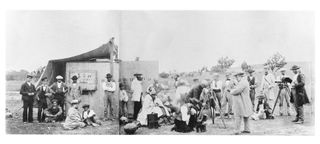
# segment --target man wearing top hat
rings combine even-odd
[[[68,91],[67,85],[62,81],[63,79],[63,77],[59,75],[56,78],[57,81],[50,86],[51,93],[53,94],[53,99],[56,99],[58,104],[62,109],[63,115],[65,115],[65,95]]]
[[[255,103],[255,96],[256,92],[255,89],[257,85],[256,84],[256,79],[253,75],[253,73],[256,71],[252,69],[250,69],[247,71],[249,74],[247,77],[248,83],[249,81],[250,91],[250,98],[253,106],[253,110],[255,106],[254,101]]]
[[[23,122],[26,123],[28,122],[31,123],[33,122],[33,106],[34,98],[36,91],[36,90],[35,86],[31,83],[33,76],[28,74],[26,82],[23,83],[20,90],[20,94],[22,95],[23,107]]]
[[[244,72],[238,72],[234,75],[238,83],[236,84],[235,88],[230,91],[231,95],[233,95],[233,106],[235,121],[235,134],[237,135],[241,133],[250,133],[249,118],[249,117],[253,112],[252,108],[252,104],[249,93],[250,87],[246,77],[244,76]],[[240,131],[241,123],[243,120],[244,122],[244,131]]]
[[[116,84],[112,78],[112,76],[109,72],[106,76],[106,78],[107,80],[102,83],[102,87],[104,91],[105,96],[104,99],[104,108],[105,108],[104,112],[106,120],[113,120],[113,115],[114,117],[112,105],[114,97],[115,97],[116,85]]]
[[[300,68],[299,66],[295,65],[290,69],[293,71],[294,75],[292,81],[291,97],[290,101],[294,103],[295,109],[297,114],[295,120],[291,121],[299,124],[303,124],[304,122],[304,112],[303,105],[309,103],[309,101],[304,85],[305,87],[305,78],[304,74],[301,73]]]
[[[284,79],[290,77],[286,75],[286,70],[285,68],[281,68],[280,71],[281,74],[277,77],[277,81],[280,83],[278,84],[279,90],[279,96],[280,100],[279,105],[279,113],[281,117],[283,114],[283,104],[285,99],[287,106],[287,110],[286,108],[288,116],[292,115],[290,113],[290,107],[289,96],[290,98],[289,93],[290,95],[289,85],[288,83],[284,81]]]
[[[143,95],[142,86],[142,74],[138,73],[134,74],[135,77],[131,84],[131,89],[133,93],[132,94],[132,100],[134,103],[134,110],[133,119],[135,119],[136,121],[139,112],[142,106],[142,93]]]

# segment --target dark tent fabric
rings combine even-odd
[[[38,86],[40,81],[43,77],[47,77],[48,79],[49,84],[51,84],[55,81],[55,77],[58,75],[60,75],[64,77],[65,79],[66,63],[69,62],[73,62],[88,61],[96,59],[110,59],[110,52],[113,45],[114,44],[112,44],[108,42],[107,44],[104,44],[98,48],[88,52],[82,54],[67,58],[62,59],[50,60],[47,65],[37,84]]]

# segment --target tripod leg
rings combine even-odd
[[[272,110],[271,115],[274,113],[274,110],[277,104],[278,100],[280,96],[281,88],[278,93],[278,95],[275,102]]]

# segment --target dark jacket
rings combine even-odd
[[[188,96],[189,100],[190,98],[194,98],[198,100],[200,100],[200,96],[204,87],[200,86],[202,85],[197,85],[196,87],[192,88],[188,94],[187,98]]]
[[[250,87],[256,84],[255,79],[255,78],[254,76],[251,80],[249,75],[247,78],[247,79],[249,83],[250,89],[253,90],[256,88],[254,87]]]
[[[41,102],[46,102],[47,96],[45,96],[46,93],[50,93],[50,89],[49,86],[46,86],[46,88],[44,91],[43,88],[45,86],[41,85],[43,86],[39,86],[37,89],[37,93],[36,97],[39,98],[40,103]]]
[[[22,95],[22,100],[32,100],[34,99],[34,95],[29,96],[28,93],[34,93],[34,94],[36,93],[36,89],[34,85],[32,84],[31,83],[30,87],[26,81],[25,83],[23,83],[20,90],[20,94]]]
[[[295,103],[299,106],[301,106],[305,104],[310,103],[309,98],[308,98],[304,85],[305,87],[305,78],[303,74],[299,74],[297,77],[297,83],[293,88],[295,89],[296,93],[296,97],[295,99],[293,93],[291,93],[291,97],[290,101]]]

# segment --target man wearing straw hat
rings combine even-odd
[[[112,105],[114,97],[115,97],[116,85],[116,84],[112,78],[112,76],[109,72],[106,76],[106,81],[102,83],[102,87],[104,91],[105,96],[104,99],[104,108],[105,108],[104,112],[106,120],[113,120],[113,116],[114,116]]]
[[[66,85],[62,80],[63,80],[63,77],[59,75],[56,78],[57,81],[50,86],[51,93],[54,95],[54,99],[56,99],[58,103],[58,105],[62,108],[62,112],[64,116],[65,114],[65,95],[68,91],[68,89]]]
[[[237,72],[236,74],[235,72],[235,77],[238,83],[237,84],[235,88],[230,91],[231,95],[233,95],[233,106],[235,121],[235,134],[237,135],[241,133],[252,133],[250,132],[249,121],[249,116],[253,113],[251,100],[250,98],[249,91],[250,89],[249,84],[247,80],[244,76],[244,72]],[[244,131],[240,131],[241,123],[243,119],[244,123]]]
[[[294,103],[295,109],[297,114],[295,120],[291,121],[299,124],[303,124],[304,122],[304,112],[303,105],[309,103],[310,103],[304,86],[305,86],[305,78],[304,74],[301,73],[300,68],[299,66],[295,65],[290,69],[293,71],[294,75],[292,85],[291,93],[291,97],[290,101]]]

